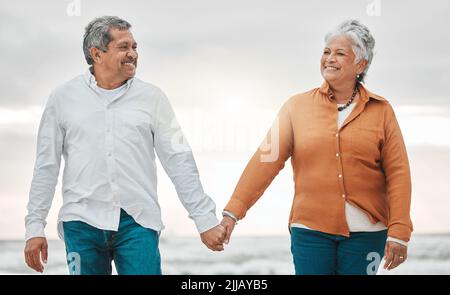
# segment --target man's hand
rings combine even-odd
[[[46,264],[48,256],[48,246],[46,238],[42,237],[38,237],[30,239],[26,242],[24,251],[25,259],[27,265],[31,268],[38,272],[43,272],[44,268],[41,262],[41,257],[43,263]]]
[[[211,250],[214,251],[220,251],[224,250],[223,242],[225,237],[226,232],[224,227],[220,224],[215,227],[207,231],[200,234],[202,242]]]
[[[385,259],[386,261],[384,265],[384,269],[390,270],[393,269],[402,263],[407,259],[407,247],[398,243],[392,241],[388,241],[386,244],[385,249]]]
[[[226,235],[224,241],[225,244],[228,244],[230,240],[231,236],[231,234],[235,226],[236,222],[234,219],[228,216],[224,216],[221,222],[221,225],[225,228],[226,232]]]

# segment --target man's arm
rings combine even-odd
[[[154,137],[155,149],[163,167],[175,186],[178,196],[183,205],[189,213],[189,217],[193,219],[203,241],[207,247],[213,250],[223,250],[223,240],[225,233],[224,228],[220,225],[215,213],[216,206],[214,202],[203,190],[198,171],[191,149],[185,138],[176,118],[172,108],[166,96],[160,90],[158,94],[159,100],[154,127]]]
[[[38,133],[36,159],[27,208],[28,212],[25,218],[25,223],[26,231],[25,238],[26,242],[25,251],[25,258],[27,265],[36,270],[42,272],[43,268],[40,258],[46,263],[47,257],[47,244],[44,229],[46,225],[46,219],[53,199],[59,173],[64,136],[61,127],[57,118],[57,109],[54,96],[50,95],[41,120]]]

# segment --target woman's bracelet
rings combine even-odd
[[[224,210],[222,213],[223,218],[224,217],[226,216],[232,218],[235,222],[236,225],[238,222],[238,218],[232,213],[228,211]]]

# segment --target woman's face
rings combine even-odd
[[[330,38],[323,51],[321,59],[321,73],[323,77],[327,82],[335,85],[347,83],[355,81],[357,75],[362,73],[368,61],[363,60],[355,64],[355,55],[352,48],[352,43],[349,37],[341,35]]]

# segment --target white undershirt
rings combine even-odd
[[[97,85],[96,88],[102,95],[107,101],[109,103],[124,90],[126,89],[126,85],[127,85],[126,83],[114,89],[106,89],[102,88]]]

